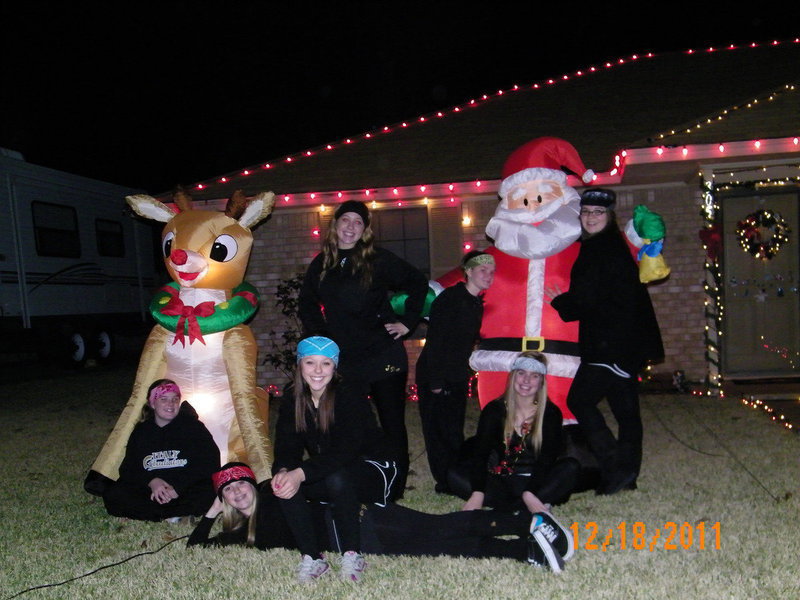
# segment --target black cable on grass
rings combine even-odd
[[[724,455],[707,452],[694,447],[683,441],[668,427],[659,414],[649,403],[644,404],[654,415],[661,425],[673,439],[688,449],[703,455],[714,457],[721,457]]]
[[[761,481],[730,449],[717,434],[714,430],[709,427],[705,422],[701,420],[700,423],[706,430],[727,453],[739,466],[744,471],[752,478],[765,493],[777,503],[782,500],[773,494]],[[688,407],[686,404],[684,408],[696,421],[696,417]]]
[[[425,450],[422,450],[417,456],[412,459],[410,459],[409,464],[412,464],[422,457],[425,453]]]
[[[156,550],[138,553],[116,562],[99,567],[91,571],[58,583],[44,584],[28,588],[2,600],[11,600],[31,591],[36,590],[60,586],[86,577],[108,568],[118,566],[138,557],[155,554],[159,552],[171,544],[177,541],[188,538],[189,534],[174,539],[164,544]]]

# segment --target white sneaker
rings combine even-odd
[[[346,551],[339,560],[341,567],[341,578],[346,581],[360,582],[367,565],[363,556],[355,551]]]
[[[315,559],[308,555],[303,555],[297,569],[297,577],[299,582],[307,583],[312,582],[329,572],[330,568],[328,562],[323,558]]]

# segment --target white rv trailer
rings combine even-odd
[[[156,266],[153,257],[153,231],[149,225],[132,217],[123,198],[140,191],[30,164],[19,153],[0,148],[0,351],[15,353],[36,350],[48,356],[58,356],[79,365],[88,357],[109,358],[114,334],[145,322],[145,312],[154,284]]]

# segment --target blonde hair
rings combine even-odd
[[[531,425],[531,430],[523,437],[523,443],[538,456],[542,443],[542,434],[544,415],[547,402],[547,389],[546,376],[542,375],[542,384],[535,396],[534,403],[536,410]],[[515,430],[514,426],[518,396],[514,384],[514,379],[521,370],[510,371],[504,395],[504,400],[506,408],[506,418],[504,428],[504,440],[507,447]],[[545,356],[539,352],[525,351],[518,356],[532,358],[540,362],[546,367],[547,363]]]
[[[256,531],[256,523],[258,508],[258,491],[248,480],[247,484],[251,487],[253,501],[249,518],[238,510],[229,505],[223,495],[222,526],[223,532],[228,533],[233,532],[243,527],[247,527],[247,533],[245,545],[251,547],[255,545]]]
[[[350,258],[353,274],[360,275],[362,287],[368,290],[372,283],[373,267],[372,261],[376,253],[374,245],[374,236],[371,225],[365,225],[361,238],[357,241]],[[332,219],[322,245],[323,264],[320,278],[321,282],[327,273],[338,265],[339,261],[338,254],[338,238],[336,232],[336,225],[339,219]]]

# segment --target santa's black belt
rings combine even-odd
[[[479,350],[520,352],[529,351],[534,351],[573,356],[580,356],[579,345],[577,342],[573,342],[560,340],[552,340],[541,337],[525,337],[521,338],[505,337],[487,338],[480,341],[478,348]]]

